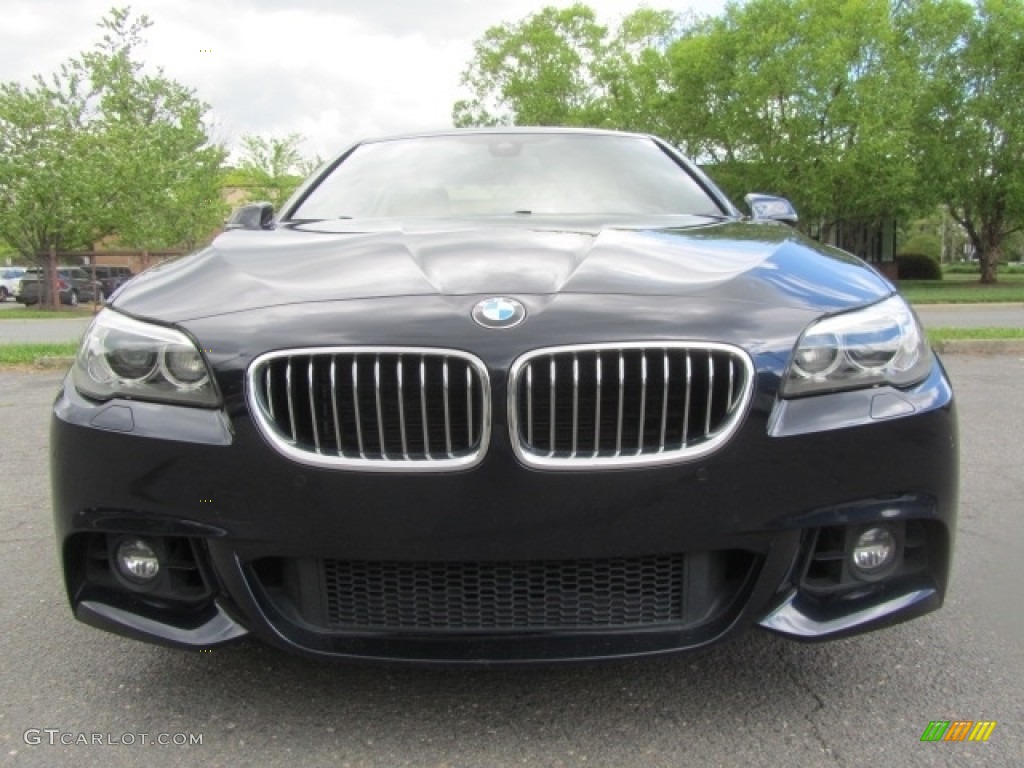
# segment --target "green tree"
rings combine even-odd
[[[960,0],[936,0],[918,5],[908,4],[907,22],[920,39],[926,31],[931,37],[932,54],[921,66],[929,75],[917,104],[917,147],[923,185],[935,190],[956,221],[964,228],[981,264],[981,283],[996,283],[998,265],[1009,237],[1024,225],[1024,5],[1018,0],[981,0],[975,4]]]
[[[301,182],[320,163],[319,159],[307,160],[299,151],[304,139],[299,133],[292,133],[282,138],[265,138],[254,135],[247,135],[242,138],[242,155],[238,170],[247,189],[246,198],[247,202],[260,201],[270,201],[278,210]]]
[[[101,170],[94,161],[101,146],[96,132],[84,127],[85,107],[76,94],[80,84],[78,74],[66,64],[53,79],[53,88],[39,78],[34,88],[26,88],[14,83],[0,84],[0,237],[24,256],[39,257],[46,271],[44,294],[53,308],[58,308],[56,251],[84,247],[103,235],[101,189],[98,178]]]
[[[943,263],[963,260],[969,251],[969,241],[965,231],[949,214],[946,205],[936,205],[923,217],[907,221],[901,229],[899,246],[896,252],[915,252],[924,253]]]
[[[604,95],[600,111],[603,126],[619,130],[652,133],[674,141],[679,141],[678,128],[670,118],[670,111],[667,107],[672,97],[672,89],[668,51],[681,32],[683,20],[679,14],[642,7],[623,19],[618,29],[603,48],[603,55],[593,68]]]
[[[224,148],[211,142],[203,119],[208,107],[195,97],[193,90],[165,77],[160,69],[153,75],[146,74],[134,54],[143,43],[142,32],[151,25],[145,15],[134,20],[127,10],[114,9],[99,25],[106,32],[100,44],[81,57],[96,93],[98,115],[102,115],[103,161],[114,183],[110,191],[107,227],[123,244],[148,250],[177,245],[191,248],[207,238],[223,220],[227,210],[220,193],[220,168],[226,154]]]
[[[733,196],[757,189],[786,195],[794,201],[803,219],[829,229],[844,219],[878,221],[907,212],[916,203],[914,165],[910,159],[913,137],[906,107],[917,82],[912,57],[901,48],[902,40],[893,24],[888,0],[755,0],[727,5],[724,15],[692,25],[669,50],[672,70],[671,118],[685,151],[714,167],[714,175]]]
[[[0,85],[0,237],[21,254],[34,256],[51,248],[61,250],[85,246],[103,234],[98,215],[101,207],[96,176],[100,170],[94,160],[100,144],[96,132],[83,127],[82,105],[69,98],[67,93],[52,89],[40,79],[33,89],[9,82]],[[73,83],[74,76],[65,65],[61,73]]]
[[[452,116],[456,126],[492,125],[550,125],[599,127],[655,133],[671,138],[675,127],[665,119],[665,103],[671,92],[667,52],[678,33],[683,17],[673,12],[642,7],[625,17],[614,30],[599,23],[593,9],[579,3],[567,8],[546,7],[517,23],[505,23],[491,28],[474,44],[474,56],[462,75],[461,83],[472,95],[455,103]]]
[[[115,7],[98,23],[104,37],[94,48],[73,58],[48,77],[36,76],[30,85],[0,84],[0,236],[25,255],[86,247],[103,237],[114,236],[127,245],[143,248],[192,245],[206,237],[223,219],[225,210],[219,192],[220,168],[225,152],[209,139],[203,119],[208,107],[196,98],[192,90],[167,78],[160,69],[148,75],[137,55],[150,20]]]
[[[605,54],[607,28],[597,23],[594,11],[585,5],[577,4],[565,9],[547,7],[517,23],[506,23],[490,28],[474,45],[474,56],[461,78],[461,84],[470,90],[471,97],[457,102],[452,110],[455,126],[492,125],[585,125],[603,122],[600,107],[604,92],[598,70]]]

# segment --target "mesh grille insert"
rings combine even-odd
[[[321,560],[326,623],[333,628],[360,628],[472,630],[559,629],[638,626],[676,623],[683,620],[686,575],[684,555],[587,560],[486,562],[373,562]]]

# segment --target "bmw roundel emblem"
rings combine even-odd
[[[518,301],[503,297],[495,297],[483,300],[477,303],[472,310],[472,317],[479,325],[489,328],[509,328],[518,325],[525,319],[526,313],[525,307]]]

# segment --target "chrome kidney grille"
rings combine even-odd
[[[510,432],[516,454],[526,465],[548,468],[593,468],[666,463],[708,454],[727,440],[735,431],[751,397],[753,385],[753,365],[743,350],[723,344],[692,342],[653,344],[645,343],[583,345],[535,350],[518,359],[511,370],[508,399]]]
[[[724,443],[736,431],[753,391],[753,364],[740,348],[708,342],[636,343],[557,347],[535,350],[518,358],[510,369],[507,406],[511,444],[519,460],[529,466],[552,469],[590,469],[670,463],[706,455]],[[396,348],[339,347],[271,352],[255,359],[247,372],[247,398],[258,427],[273,447],[295,461],[317,466],[361,469],[365,471],[441,471],[475,466],[487,451],[491,427],[491,390],[486,366],[476,357],[457,350],[406,347]]]
[[[247,375],[247,396],[258,427],[274,448],[296,461],[323,467],[350,467],[368,471],[435,471],[473,466],[481,460],[488,444],[490,428],[490,387],[486,369],[480,360],[461,351],[429,348],[383,348],[343,347],[279,351],[260,356],[250,365]]]

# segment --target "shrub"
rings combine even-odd
[[[918,233],[908,238],[898,249],[899,253],[918,254],[924,254],[938,261],[940,257],[942,246],[940,239],[934,235],[925,233]]]
[[[898,280],[942,280],[943,276],[941,268],[937,261],[927,255],[919,253],[901,253],[896,256],[898,271]]]

